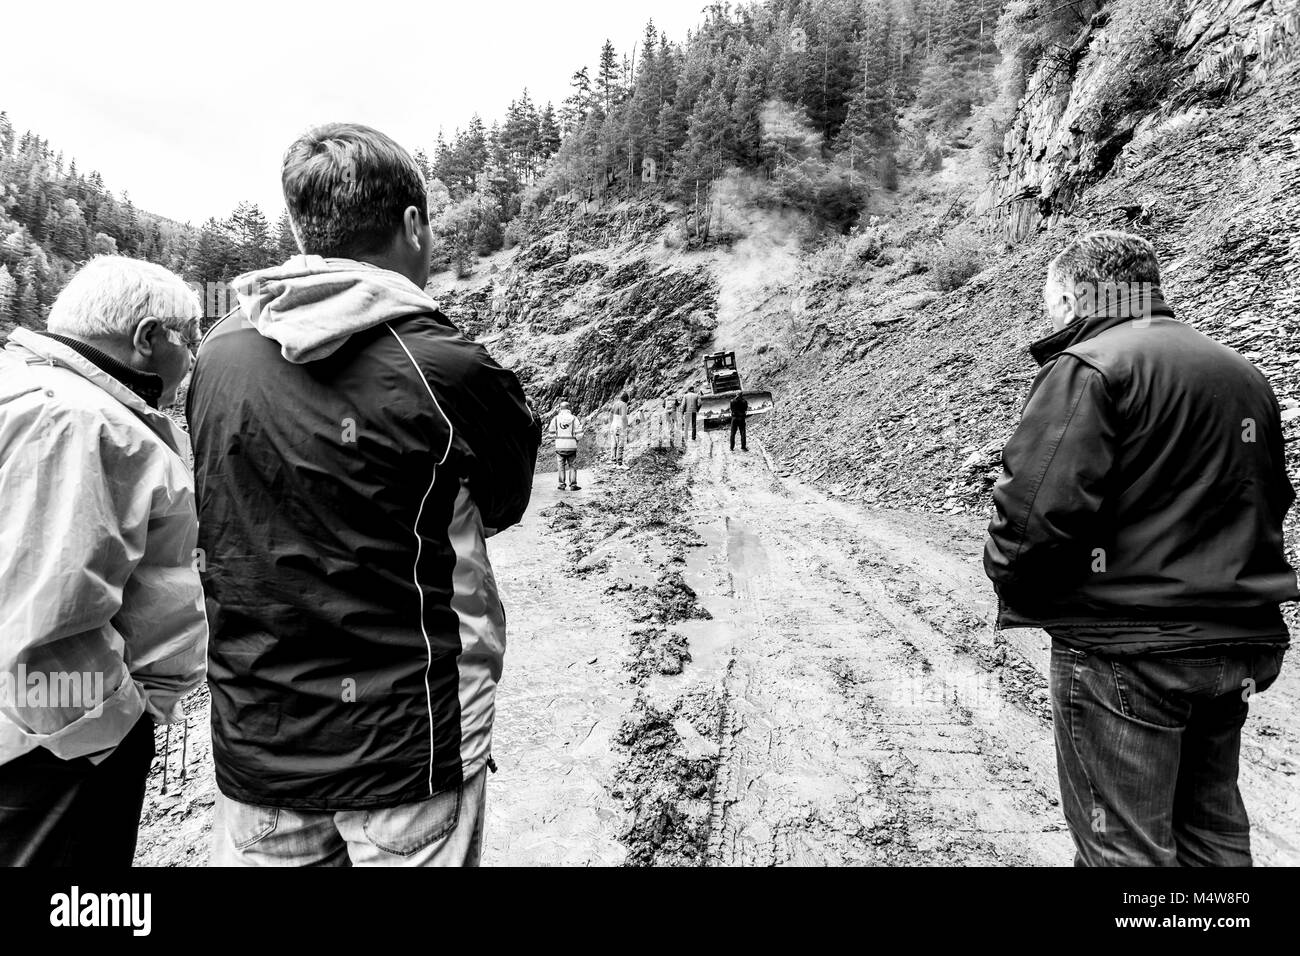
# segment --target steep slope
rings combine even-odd
[[[1180,317],[1250,357],[1269,376],[1285,409],[1294,475],[1300,475],[1300,245],[1294,230],[1300,208],[1300,64],[1293,59],[1230,103],[1200,101],[1176,113],[1145,113],[1107,174],[1094,183],[1075,164],[1078,148],[1062,150],[1056,167],[1023,160],[1012,194],[1044,189],[1031,215],[986,202],[983,224],[991,231],[1027,231],[1017,245],[986,240],[995,251],[982,271],[954,291],[937,293],[926,275],[910,275],[907,263],[845,270],[808,286],[814,303],[801,318],[796,354],[776,356],[768,371],[782,397],[779,415],[768,429],[769,447],[792,469],[854,498],[955,511],[984,509],[999,456],[1036,369],[1025,348],[1048,330],[1040,299],[1046,263],[1072,236],[1094,228],[1123,228],[1149,237],[1161,254],[1166,294]],[[1073,94],[1041,108],[1067,111],[1074,97],[1090,96],[1087,72]],[[1063,182],[1083,183],[1066,206],[1058,206]],[[1009,157],[1027,156],[1023,141],[1009,136]],[[994,198],[1007,186],[994,182]]]
[[[567,396],[583,414],[592,413],[625,389],[644,401],[679,387],[688,365],[713,340],[720,289],[703,256],[679,253],[670,247],[674,209],[657,202],[630,202],[578,208],[559,202],[530,224],[529,238],[519,248],[481,263],[477,278],[432,287],[444,310],[462,327],[488,345],[497,358],[518,373],[538,409],[547,410]]]

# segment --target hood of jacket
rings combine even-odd
[[[437,304],[411,281],[396,272],[356,260],[315,256],[295,256],[282,265],[241,275],[233,283],[244,316],[260,334],[280,344],[282,357],[291,363],[304,364],[329,357],[354,334],[395,319],[435,310]]]

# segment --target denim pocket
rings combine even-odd
[[[1209,667],[1202,660],[1191,666],[1156,656],[1151,657],[1111,658],[1110,663],[1114,678],[1120,710],[1126,718],[1155,727],[1171,729],[1184,727],[1192,711],[1191,697],[1199,693],[1212,692],[1217,685],[1224,667],[1224,658],[1215,659]]]
[[[459,821],[463,786],[458,785],[441,792],[426,800],[379,810],[367,811],[363,825],[363,830],[367,840],[377,848],[401,856],[408,856],[447,836],[455,829]]]
[[[233,846],[238,849],[246,849],[275,831],[279,818],[279,809],[262,807],[239,803],[232,800],[227,802],[227,817],[226,824]]]
[[[1261,650],[1254,659],[1252,670],[1252,677],[1255,682],[1255,693],[1261,692],[1270,688],[1279,675],[1286,649],[1281,648]]]

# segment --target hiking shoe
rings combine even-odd
[[[572,483],[568,485],[568,490],[581,490],[580,486],[576,483]]]
[[[564,484],[560,484],[557,486],[558,490],[567,490],[567,486]]]

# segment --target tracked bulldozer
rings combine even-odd
[[[771,414],[775,400],[769,390],[743,390],[734,351],[708,353],[704,358],[704,367],[707,383],[706,393],[700,397],[699,421],[706,430],[727,427],[731,421],[730,404],[737,394],[742,394],[748,404],[746,419]]]

